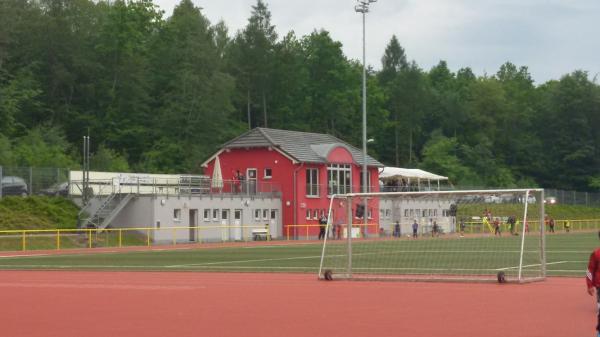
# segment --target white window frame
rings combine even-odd
[[[351,193],[352,189],[352,168],[350,164],[329,164],[327,167],[327,185],[328,195],[339,194]]]
[[[311,215],[312,213],[311,209],[306,209],[306,220],[310,220],[311,219]]]
[[[209,222],[210,220],[211,213],[211,209],[204,209],[203,212],[203,219],[205,222]]]
[[[391,213],[392,213],[391,209],[385,209],[385,217],[386,219],[390,219],[391,217]]]
[[[314,209],[313,211],[313,215],[312,219],[314,220],[318,220],[319,218],[319,209]]]
[[[267,180],[272,179],[272,168],[268,167],[269,168],[264,168],[263,173],[263,179]],[[269,172],[271,173],[267,174],[267,170],[271,171]]]
[[[255,221],[259,221],[261,220],[260,216],[261,214],[261,209],[255,209],[254,212],[254,219]]]
[[[218,221],[219,219],[220,214],[220,210],[218,209],[212,209],[212,220],[214,221]]]
[[[317,168],[307,168],[305,174],[306,172],[306,196],[313,197],[319,197],[319,169]],[[316,178],[316,181],[312,181],[315,180],[312,178]]]
[[[174,221],[181,221],[181,210],[180,208],[176,208],[174,209],[173,210],[173,217]]]
[[[269,220],[269,209],[263,209],[262,212],[262,219],[265,220]]]

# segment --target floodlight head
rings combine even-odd
[[[358,3],[355,7],[355,11],[364,14],[369,12],[369,5],[372,3],[377,2],[377,0],[357,0],[357,4]]]
[[[364,6],[366,5],[360,4],[355,6],[355,11],[359,13],[367,13],[368,11],[368,7]]]

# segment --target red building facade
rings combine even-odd
[[[332,195],[362,191],[362,154],[360,150],[330,135],[263,128],[256,128],[224,144],[219,151],[203,163],[206,175],[213,176],[216,164],[220,166],[222,179],[230,184],[232,193],[246,193],[251,196],[266,192],[276,191],[280,192],[282,203],[282,234],[292,236],[308,234],[312,236],[318,233],[318,221],[321,216],[327,215]],[[378,176],[378,168],[384,165],[367,155],[368,178],[368,189],[373,192],[379,191]],[[344,199],[335,199],[333,203],[332,224],[347,224]],[[379,222],[378,202],[374,199],[369,201],[365,211],[369,223],[375,224]],[[353,223],[363,223],[364,219],[357,218],[355,212],[357,205],[353,205]],[[377,232],[377,226],[369,226],[369,233]]]

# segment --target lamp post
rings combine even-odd
[[[357,4],[355,7],[355,11],[362,14],[363,42],[363,63],[362,86],[362,129],[363,160],[362,171],[363,183],[362,192],[367,194],[368,183],[367,160],[367,127],[366,104],[366,54],[365,31],[365,19],[366,15],[369,11],[369,5],[377,1],[378,0],[357,0]],[[365,228],[365,233],[368,233],[368,213],[369,211],[367,203],[367,197],[365,197],[363,202],[364,204],[364,211],[363,216]]]

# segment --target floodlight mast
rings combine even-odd
[[[362,192],[365,193],[370,192],[368,189],[367,154],[367,127],[366,104],[366,54],[365,31],[365,16],[369,11],[369,5],[377,1],[378,0],[357,0],[357,4],[355,7],[355,11],[362,14],[363,42],[363,59],[362,94],[362,128],[363,137],[362,145],[363,149],[362,182],[363,180]],[[365,228],[365,233],[368,233],[368,217],[369,209],[367,204],[368,200],[365,196],[363,203],[364,203],[364,211],[363,216]],[[349,223],[352,219],[348,219]],[[347,234],[351,236],[351,233]]]

